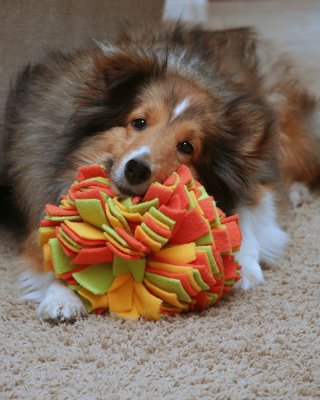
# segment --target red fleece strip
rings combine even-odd
[[[58,240],[59,240],[59,243],[64,253],[65,254],[69,257],[75,257],[78,253],[75,252],[71,250],[67,247],[61,242],[60,237],[61,236],[60,233],[56,235]]]
[[[122,258],[129,260],[132,260],[141,258],[140,256],[136,255],[131,255],[123,252],[113,245],[112,243],[108,242],[107,241],[107,246],[109,247],[112,252],[116,254]]]
[[[196,185],[195,188],[193,190],[197,199],[201,196],[202,193],[201,190],[200,191]]]
[[[189,203],[189,198],[186,192],[184,185],[183,186],[180,182],[179,184],[175,190],[175,194],[177,194],[180,200],[181,206],[181,208],[186,209],[188,209]]]
[[[213,204],[213,199],[211,196],[201,200],[198,200],[198,203],[201,208],[203,210],[205,217],[209,220],[207,221],[211,222],[217,218],[217,217]]]
[[[227,229],[225,230],[215,228],[211,230],[214,238],[214,242],[216,246],[217,251],[221,253],[225,253],[230,252],[232,251],[231,244],[229,238]]]
[[[206,257],[205,253],[201,252],[196,252],[196,260],[190,263],[191,266],[195,268],[204,266],[204,272],[201,267],[201,269],[200,273],[202,277],[209,286],[214,285],[215,281],[215,280],[212,275],[211,268],[211,267],[208,263],[207,257]]]
[[[81,249],[79,253],[71,260],[70,264],[96,264],[106,262],[112,262],[113,260],[113,256],[114,256],[110,248],[106,246],[105,247],[93,248],[85,248]]]
[[[224,267],[224,279],[226,280],[233,279],[235,278],[237,274],[236,275],[237,266],[234,257],[230,255],[224,255],[222,256]]]
[[[188,243],[194,241],[200,237],[208,233],[209,232],[209,228],[204,219],[196,209],[194,209],[187,212],[182,221],[177,232],[172,235],[171,243],[175,243],[179,244]]]
[[[180,183],[181,181],[182,185],[187,185],[193,178],[190,170],[187,166],[182,164],[179,168],[177,172],[180,178]]]
[[[113,195],[111,190],[99,188],[100,189],[95,189],[88,191],[82,191],[84,192],[79,191],[75,193],[74,194],[75,199],[99,199],[103,207],[104,210],[105,206],[105,203],[101,195],[101,191],[102,192],[112,197]]]
[[[200,310],[203,310],[207,308],[209,303],[207,295],[205,292],[201,292],[196,296],[197,306]]]
[[[174,229],[173,229],[172,233],[172,237],[174,236],[176,232],[180,229],[180,225],[181,225],[185,215],[187,214],[187,210],[178,209],[170,208],[164,205],[159,208],[160,209],[158,210],[171,219],[175,221]]]
[[[134,196],[131,200],[132,204],[135,205],[141,202],[142,198],[141,200],[141,197],[137,196],[135,198]]]
[[[197,296],[198,292],[192,287],[188,279],[187,275],[184,274],[172,273],[166,271],[162,271],[155,269],[149,268],[149,267],[145,269],[147,270],[145,271],[158,275],[179,280],[183,286],[186,292],[192,297]]]
[[[143,199],[143,201],[147,201],[152,200],[156,198],[158,198],[159,202],[159,205],[165,204],[169,201],[172,196],[173,192],[171,189],[164,186],[154,185],[156,184],[151,184],[151,185],[147,191]]]
[[[69,189],[68,192],[68,196],[73,203],[75,200],[75,192],[74,194],[73,190]]]
[[[149,247],[144,244],[136,239],[123,229],[119,227],[116,227],[115,230],[127,243],[131,248],[145,253],[149,253],[151,251]]]
[[[193,268],[198,270],[202,278],[208,286],[211,286],[215,284],[216,282],[212,275],[208,272],[208,268],[206,265],[202,265],[194,264],[192,266]]]
[[[131,232],[135,232],[135,231],[137,227],[138,225],[139,227],[140,223],[132,221],[127,221],[130,228]]]
[[[99,177],[107,178],[107,176],[106,172],[101,166],[97,165],[92,165],[88,166],[84,166],[79,169],[79,172],[77,177],[77,181],[80,182],[87,179]]]
[[[220,220],[224,219],[226,216],[226,214],[219,208],[217,208],[218,213]]]
[[[175,194],[176,195],[173,195],[169,201],[166,205],[167,205],[167,207],[175,209],[179,209],[183,208],[181,206],[181,202],[179,196]]]
[[[169,238],[170,238],[172,233],[171,233],[170,229],[167,229],[163,228],[156,223],[150,216],[147,216],[143,221],[152,231],[161,236],[168,239]]]
[[[178,178],[179,177],[175,174],[170,175],[168,178],[167,177],[163,184],[165,186],[171,186],[175,184]]]
[[[106,308],[99,308],[92,311],[97,315],[99,315],[105,312],[106,310]]]
[[[81,182],[72,186],[72,190],[75,192],[76,192],[83,188],[88,188],[93,190],[98,188],[107,189],[108,187],[106,184],[98,181],[94,181],[86,182],[88,181],[84,181],[82,182]]]
[[[238,221],[239,218],[238,214],[236,214],[226,217],[224,217],[221,221],[222,224],[226,224],[233,221]]]
[[[65,280],[69,285],[78,285],[78,283],[74,278],[70,278]]]
[[[53,227],[58,226],[60,225],[60,221],[54,221],[46,220],[42,220],[40,224],[41,227]]]
[[[79,212],[75,209],[67,209],[50,204],[47,204],[45,208],[46,212],[50,215],[48,216],[75,216],[79,215]]]
[[[214,293],[218,296],[217,300],[215,301],[218,301],[221,297],[224,291],[224,286],[223,282],[217,282],[216,285],[213,286],[209,288],[209,292]]]
[[[228,232],[230,242],[233,249],[236,248],[240,247],[242,239],[242,237],[238,222],[238,215],[234,215],[223,219],[222,223],[226,225],[226,228]]]

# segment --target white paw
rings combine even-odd
[[[19,277],[17,284],[19,288],[23,290],[23,294],[20,298],[20,300],[25,301],[32,301],[38,303],[42,301],[50,284],[54,281],[54,277],[52,273],[41,274],[37,274],[31,271],[25,270]]]
[[[305,203],[310,203],[313,199],[313,195],[307,185],[301,182],[294,182],[291,186],[289,190],[289,198],[293,206],[296,207],[300,206]]]
[[[242,267],[241,272],[241,279],[236,283],[235,287],[240,288],[246,290],[250,289],[264,282],[264,278],[263,273],[259,264],[259,263],[253,260],[239,260]]]
[[[260,260],[266,262],[270,265],[275,265],[282,256],[288,243],[289,239],[289,235],[284,231],[280,228],[276,226],[270,228],[267,232],[259,231],[260,251]]]
[[[72,290],[68,288],[62,283],[58,281],[54,281],[48,288],[44,298],[39,305],[37,309],[37,316],[42,319],[49,320],[60,321],[73,320],[86,314],[86,310],[81,300]]]

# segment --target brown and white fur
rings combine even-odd
[[[289,187],[294,184],[293,200],[300,202],[306,184],[311,185],[319,178],[320,168],[319,134],[320,122],[319,104],[302,85],[288,61],[283,57],[275,58],[252,30],[247,28],[208,32],[200,27],[187,27],[179,23],[167,23],[155,28],[123,33],[116,43],[98,43],[69,55],[53,54],[40,64],[29,66],[21,73],[9,96],[6,113],[5,130],[7,147],[6,166],[16,203],[27,218],[30,233],[26,241],[24,255],[26,262],[35,272],[25,274],[21,282],[26,292],[25,298],[39,303],[38,314],[42,318],[69,319],[85,313],[80,299],[50,275],[40,275],[42,256],[36,244],[36,230],[46,202],[56,202],[73,180],[78,166],[99,162],[107,167],[116,190],[120,195],[143,194],[151,181],[164,179],[182,163],[189,165],[195,175],[215,198],[219,206],[226,211],[239,213],[243,236],[243,244],[238,257],[243,267],[240,287],[249,289],[264,280],[259,262],[276,263],[287,241],[287,235],[278,225],[273,197],[277,186]]]

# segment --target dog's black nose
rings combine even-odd
[[[133,185],[138,184],[140,184],[144,182],[149,178],[151,174],[151,170],[148,165],[140,161],[135,159],[130,159],[127,163],[125,167],[125,176],[129,184]]]

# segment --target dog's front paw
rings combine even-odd
[[[289,198],[291,202],[291,203],[294,207],[298,207],[304,204],[306,204],[311,203],[314,197],[313,193],[311,192],[309,188],[305,183],[301,182],[294,182],[291,186],[289,190]]]
[[[241,264],[242,269],[241,270],[241,279],[236,283],[235,287],[237,287],[246,290],[250,289],[264,282],[264,278],[263,273],[259,264],[259,263],[254,260],[251,260],[246,259],[242,260],[239,260]]]
[[[55,280],[48,288],[46,294],[44,298],[39,305],[37,309],[37,316],[42,319],[55,321],[58,322],[67,321],[71,321],[76,319],[86,314],[86,310],[80,298],[73,292],[63,284]]]

